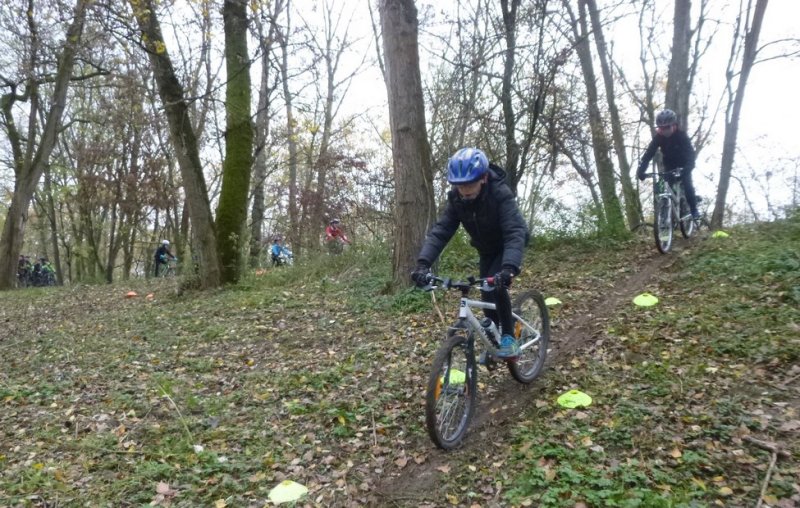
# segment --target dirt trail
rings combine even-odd
[[[518,417],[520,413],[533,402],[540,391],[537,387],[538,381],[520,391],[519,385],[508,376],[490,400],[481,400],[471,423],[469,432],[462,447],[450,452],[437,451],[429,441],[412,443],[411,455],[426,455],[425,463],[417,464],[411,461],[402,469],[391,466],[386,469],[374,493],[377,497],[376,505],[413,506],[423,505],[443,497],[437,491],[441,485],[439,478],[443,473],[439,470],[451,464],[469,460],[485,461],[485,457],[506,437],[510,426],[503,423]],[[673,245],[674,251],[668,255],[654,255],[638,260],[639,269],[625,277],[621,277],[610,289],[601,292],[594,301],[583,307],[576,306],[569,315],[561,316],[551,333],[551,348],[543,375],[554,365],[563,364],[571,356],[585,351],[593,344],[604,328],[602,322],[612,318],[620,305],[626,305],[663,269],[676,261],[683,245]]]

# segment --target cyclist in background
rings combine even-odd
[[[155,266],[155,277],[158,277],[160,273],[160,268],[162,264],[167,265],[169,259],[178,259],[170,252],[169,248],[170,242],[164,238],[161,243],[161,244],[157,249],[154,254]]]
[[[502,327],[503,332],[497,357],[508,359],[516,358],[520,353],[519,345],[511,334],[513,323],[511,304],[508,290],[514,277],[520,273],[524,251],[529,239],[527,225],[519,209],[513,193],[505,181],[505,170],[490,162],[484,152],[476,148],[463,148],[455,153],[448,161],[448,182],[454,186],[448,193],[446,206],[438,220],[428,233],[417,259],[417,266],[412,275],[412,280],[419,286],[427,285],[427,276],[431,267],[461,224],[471,238],[471,244],[479,252],[479,276],[483,278],[495,275],[495,286],[488,291],[481,291],[482,300],[496,303],[496,311],[485,310],[485,315]]]
[[[271,256],[271,261],[273,266],[277,266],[286,263],[291,256],[291,253],[286,246],[282,245],[282,240],[280,236],[275,236],[270,250]]]
[[[340,252],[343,244],[350,244],[350,240],[349,240],[340,226],[340,219],[334,218],[329,223],[325,231],[325,238],[324,240],[325,244],[329,246],[329,250],[336,252]]]
[[[637,176],[640,180],[644,180],[649,163],[660,147],[665,171],[672,171],[678,168],[683,168],[681,175],[687,202],[690,208],[693,219],[698,220],[700,216],[697,209],[697,201],[692,179],[692,171],[695,166],[695,153],[690,140],[685,131],[679,129],[676,112],[668,109],[664,109],[656,115],[656,132],[644,154],[638,167]],[[666,179],[670,185],[674,184],[676,178],[667,174]]]

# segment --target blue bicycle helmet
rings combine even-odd
[[[462,148],[451,157],[448,162],[448,182],[451,184],[465,184],[475,182],[485,174],[488,170],[489,164],[488,159],[483,151],[476,148]]]

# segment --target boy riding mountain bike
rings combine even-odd
[[[154,254],[155,268],[155,278],[162,274],[162,270],[166,271],[165,269],[168,265],[169,259],[177,260],[176,256],[173,255],[169,249],[170,242],[164,238]],[[161,268],[163,264],[165,268]]]
[[[692,180],[692,171],[695,166],[695,153],[690,140],[685,131],[679,129],[676,112],[665,108],[656,117],[656,132],[648,147],[643,155],[637,171],[637,177],[641,180],[645,179],[648,165],[656,153],[660,149],[663,157],[664,171],[669,172],[679,168],[683,168],[680,178],[682,180],[687,202],[694,220],[701,219],[697,207],[697,200]],[[670,175],[666,177],[670,186],[675,183],[676,177]]]
[[[505,181],[505,170],[490,162],[484,152],[476,148],[463,148],[455,153],[448,161],[448,182],[454,186],[448,193],[446,206],[437,222],[430,230],[418,256],[417,266],[412,275],[412,279],[419,287],[428,284],[430,268],[462,224],[471,238],[471,244],[479,252],[479,277],[495,276],[495,288],[481,292],[481,300],[496,303],[496,311],[485,310],[485,315],[501,326],[503,331],[498,356],[505,359],[515,359],[519,354],[519,345],[512,335],[513,321],[510,297],[508,290],[514,277],[520,273],[524,250],[530,238],[527,225],[518,208],[515,197]]]

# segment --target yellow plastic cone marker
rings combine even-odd
[[[711,235],[714,238],[726,238],[730,236],[729,234],[724,231],[720,230],[716,231]]]
[[[592,398],[587,394],[575,389],[572,389],[558,397],[557,401],[559,405],[566,408],[587,407],[592,403]]]
[[[638,306],[647,307],[653,306],[658,303],[658,298],[653,295],[649,293],[645,292],[637,296],[633,299],[633,303]]]
[[[561,300],[555,297],[549,297],[545,299],[545,302],[546,306],[553,306],[561,304],[562,302]]]
[[[451,385],[456,385],[465,383],[466,377],[465,372],[461,371],[457,369],[451,369],[449,379]],[[442,384],[445,382],[443,377],[439,379]]]
[[[308,493],[308,488],[303,485],[290,480],[284,480],[276,486],[269,492],[268,497],[273,503],[278,504],[296,501]]]

